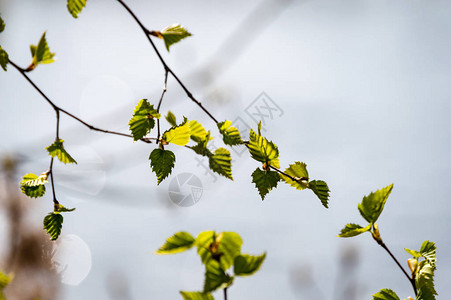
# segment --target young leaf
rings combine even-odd
[[[189,123],[191,138],[194,141],[198,143],[200,143],[206,140],[207,142],[212,139],[210,136],[209,132],[206,131],[200,123],[194,120],[191,120]],[[208,139],[207,137],[208,134]]]
[[[129,122],[129,128],[133,136],[135,141],[139,140],[145,136],[154,128],[155,124],[154,118],[160,118],[160,114],[154,108],[146,99],[141,99],[135,107],[133,115]]]
[[[51,240],[56,240],[59,236],[61,232],[63,220],[63,216],[59,213],[56,213],[52,212],[47,215],[44,219],[43,224],[44,224],[44,228],[51,238]]]
[[[7,65],[9,62],[9,57],[7,52],[0,46],[0,65],[4,71],[7,71]]]
[[[207,147],[208,142],[210,139],[210,133],[208,133],[205,139],[205,140],[199,142],[194,146],[189,147],[195,152],[200,155],[204,156],[209,157],[213,156],[213,154]]]
[[[371,300],[400,300],[400,299],[393,290],[389,289],[383,289],[377,293],[373,295],[373,299]]]
[[[54,157],[56,156],[59,160],[65,164],[69,163],[73,163],[77,164],[77,163],[64,148],[63,145],[64,140],[60,139],[59,139],[49,146],[45,148],[49,153],[50,157]]]
[[[428,241],[424,241],[421,246],[420,249],[421,256],[425,258],[432,267],[435,268],[436,266],[436,248],[435,243],[427,240]]]
[[[184,122],[181,124],[168,130],[163,134],[162,138],[165,143],[172,143],[180,146],[184,146],[189,143],[190,135],[190,129],[189,124],[186,118],[185,118]]]
[[[184,300],[214,300],[214,298],[210,293],[198,292],[190,292],[180,291],[180,293],[182,296]]]
[[[430,264],[428,260],[424,260],[419,263],[419,271],[417,272],[415,280],[415,284],[418,289],[426,289],[430,290],[433,295],[437,295],[434,284],[434,279],[435,267]]]
[[[162,30],[161,32],[157,33],[157,36],[163,39],[165,43],[165,45],[169,53],[169,50],[170,46],[178,42],[187,37],[193,35],[187,31],[184,27],[179,24],[175,24],[170,26],[169,26]]]
[[[416,300],[436,300],[436,298],[434,294],[434,291],[426,287],[423,287],[418,289],[418,294],[416,298]]]
[[[1,17],[0,15],[0,33],[4,31],[5,27],[5,25],[4,21]]]
[[[231,284],[233,277],[228,276],[217,261],[213,260],[206,265],[206,269],[204,287],[204,292],[210,292],[215,290],[221,287],[225,287]]]
[[[308,187],[308,173],[306,168],[306,164],[302,162],[295,162],[294,164],[290,164],[289,166],[290,167],[285,170],[285,173],[297,179],[296,181],[295,181],[288,177],[282,174],[280,176],[284,181],[299,190],[302,190]]]
[[[176,159],[174,153],[168,150],[165,150],[157,148],[151,152],[149,159],[151,160],[151,165],[153,172],[155,172],[157,176],[157,184],[159,184],[171,173],[173,168],[175,164]]]
[[[174,127],[178,126],[177,125],[176,116],[170,111],[168,111],[167,115],[165,117],[166,120]]]
[[[343,228],[338,236],[338,237],[342,237],[344,238],[356,236],[367,231],[371,230],[371,224],[365,227],[361,227],[361,226],[357,224],[349,223]]]
[[[279,169],[280,166],[278,158],[279,156],[279,152],[277,147],[272,141],[268,141],[267,139],[263,137],[259,134],[256,134],[251,128],[250,133],[250,138],[248,146],[248,149],[250,153],[252,158],[256,160],[273,166]]]
[[[266,255],[266,253],[263,254],[259,256],[255,256],[244,254],[237,256],[234,261],[234,274],[240,276],[248,276],[253,274],[258,271],[260,267],[265,259]]]
[[[252,173],[253,182],[258,190],[263,201],[267,193],[274,188],[276,188],[279,181],[280,181],[280,177],[278,173],[274,171],[269,170],[265,171],[258,168]]]
[[[70,13],[74,18],[78,18],[78,15],[86,5],[87,0],[67,0],[67,8]]]
[[[315,194],[321,201],[324,207],[328,209],[328,205],[329,195],[330,191],[327,185],[327,183],[321,180],[314,180],[309,182],[308,186]]]
[[[187,232],[180,232],[176,233],[167,239],[164,245],[159,248],[155,253],[158,254],[173,254],[182,252],[189,249],[194,246],[195,242],[195,239]]]
[[[217,124],[218,127],[220,132],[223,136],[223,140],[225,144],[233,146],[234,145],[242,144],[242,142],[240,134],[237,128],[231,126],[232,122],[227,120],[228,121],[221,122]]]
[[[233,232],[224,232],[217,234],[213,231],[207,231],[201,233],[197,236],[196,241],[197,251],[201,258],[203,264],[207,265],[213,260],[219,260],[221,265],[222,269],[226,270],[233,265],[234,260],[236,256],[240,255],[241,251],[242,239],[237,233]]]
[[[364,197],[362,201],[358,206],[359,211],[363,218],[370,223],[375,223],[380,215],[389,196],[393,188],[393,184],[390,185],[375,192],[369,195]]]
[[[45,189],[46,191],[44,184],[47,183],[47,174],[45,173],[38,176],[34,174],[30,173],[31,174],[26,174],[23,178],[20,183],[21,187],[21,191],[28,196],[32,198],[36,198],[41,197],[45,194]]]
[[[214,154],[209,157],[209,166],[211,170],[223,176],[232,180],[233,180],[231,169],[231,158],[230,153],[227,149],[223,148],[219,148],[215,150]]]
[[[44,32],[37,46],[33,45],[30,46],[30,48],[32,56],[32,63],[30,67],[30,69],[34,69],[38,64],[47,64],[51,63],[55,61],[54,57],[55,53],[50,52],[50,50],[46,40],[46,32]]]
[[[71,212],[75,210],[75,208],[67,208],[64,206],[60,204],[58,204],[58,207],[57,211],[58,213],[65,212]]]

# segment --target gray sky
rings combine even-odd
[[[76,166],[56,165],[57,191],[65,206],[77,207],[77,211],[65,219],[63,234],[76,234],[87,243],[92,255],[92,267],[88,277],[78,286],[65,286],[61,299],[108,298],[106,283],[112,272],[126,278],[133,299],[179,299],[178,290],[199,290],[202,286],[203,270],[195,251],[173,256],[156,256],[152,253],[172,234],[183,229],[195,235],[204,230],[236,231],[244,238],[243,252],[258,254],[267,251],[267,258],[261,270],[251,278],[237,278],[229,293],[229,299],[339,299],[341,291],[335,286],[351,279],[357,289],[356,299],[368,299],[382,288],[393,288],[402,299],[413,295],[410,285],[383,250],[368,235],[342,240],[335,236],[347,222],[363,223],[356,206],[364,195],[393,183],[394,188],[379,222],[382,237],[403,263],[408,257],[403,248],[417,249],[424,240],[435,241],[438,247],[437,289],[441,300],[451,297],[446,285],[451,272],[450,213],[450,98],[449,79],[451,68],[451,6],[449,1],[294,1],[276,18],[262,12],[262,18],[270,19],[260,33],[251,28],[239,28],[243,33],[241,43],[250,43],[241,55],[232,60],[214,55],[240,23],[258,6],[259,1],[166,1],[153,2],[136,0],[127,2],[149,29],[160,29],[176,22],[184,25],[195,35],[175,45],[168,54],[162,43],[157,43],[168,63],[219,120],[240,118],[250,126],[256,127],[246,110],[263,91],[284,111],[268,120],[265,134],[279,146],[283,168],[296,161],[307,162],[310,177],[326,180],[332,190],[329,210],[324,209],[311,191],[298,191],[282,183],[262,202],[249,177],[258,165],[246,154],[234,155],[234,182],[208,175],[187,149],[174,148],[178,160],[172,175],[158,187],[147,157],[154,146],[134,143],[129,139],[95,133],[63,116],[61,123],[61,135],[68,150],[80,164]],[[163,70],[142,33],[127,13],[113,0],[90,0],[77,21],[69,15],[64,4],[55,1],[1,0],[0,9],[8,27],[0,36],[0,42],[13,61],[25,67],[30,63],[29,44],[36,44],[45,29],[50,47],[58,56],[57,63],[40,67],[29,75],[48,96],[61,106],[95,125],[124,132],[136,102],[143,97],[157,103],[163,81]],[[19,152],[28,158],[21,171],[39,173],[49,166],[44,148],[54,139],[54,112],[11,65],[7,73],[0,72],[0,118],[1,152]],[[202,181],[203,195],[196,205],[186,208],[175,206],[168,197],[169,182],[184,171],[195,174]],[[196,119],[216,133],[214,125],[183,93],[174,80],[169,80],[168,91],[162,110]],[[350,247],[357,248],[360,263],[355,271],[343,274],[339,266],[340,254]],[[224,59],[227,69],[211,69],[211,77],[190,75],[211,60],[221,63]],[[48,195],[39,201],[39,218],[51,209],[51,200]],[[316,284],[298,285],[292,283],[307,271]],[[232,47],[224,53],[234,53]]]

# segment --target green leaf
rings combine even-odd
[[[5,27],[5,25],[4,21],[1,17],[0,15],[0,33],[4,31]]]
[[[44,173],[39,176],[31,173],[23,176],[23,178],[20,183],[21,187],[21,191],[28,196],[34,198],[42,197],[45,193],[45,188],[44,184],[47,183],[47,175],[48,174]]]
[[[55,61],[54,57],[55,53],[50,52],[50,50],[46,40],[46,32],[44,32],[37,46],[33,45],[30,46],[30,48],[33,60],[32,61],[32,65],[31,69],[33,69],[39,64],[47,64],[51,63]]]
[[[377,293],[373,295],[373,299],[371,300],[400,300],[400,299],[393,290],[389,289],[383,289]]]
[[[210,136],[210,133],[206,131],[200,123],[194,120],[191,120],[189,123],[191,139],[196,142],[198,143],[202,142],[206,140],[208,141],[212,139]]]
[[[241,251],[242,239],[237,233],[233,232],[224,232],[217,234],[213,231],[206,231],[201,233],[197,236],[196,241],[197,251],[201,258],[203,264],[207,265],[214,260],[219,260],[222,268],[226,270],[233,265],[234,260],[236,256],[240,255]]]
[[[258,167],[252,174],[253,182],[258,190],[263,201],[267,193],[274,188],[276,188],[279,181],[280,181],[280,177],[278,173],[274,171],[268,170],[262,170]]]
[[[75,208],[67,208],[64,206],[60,204],[58,204],[58,207],[57,211],[58,213],[65,212],[71,212],[75,210]]]
[[[192,34],[187,31],[182,25],[178,24],[174,24],[174,25],[169,26],[164,29],[160,32],[159,31],[158,37],[162,38],[164,40],[167,50],[169,51],[170,46],[178,42],[187,37],[191,36]]]
[[[279,152],[277,147],[272,141],[268,141],[267,139],[263,137],[259,134],[256,134],[251,128],[250,133],[248,148],[252,158],[265,164],[273,166],[280,169],[279,158]]]
[[[314,180],[309,182],[308,186],[315,194],[321,201],[324,207],[328,208],[328,204],[329,196],[330,191],[327,185],[327,183],[321,180]]]
[[[184,300],[214,300],[214,298],[210,293],[198,292],[190,292],[180,291],[180,293],[182,296]]]
[[[435,289],[434,280],[435,267],[430,264],[428,260],[424,260],[420,262],[419,263],[419,270],[416,276],[415,280],[415,284],[418,289],[426,289],[430,290],[433,295],[437,295],[437,293]]]
[[[365,232],[371,230],[371,224],[365,227],[361,227],[361,226],[357,224],[349,223],[343,228],[338,236],[339,237],[347,238],[348,237],[353,237]]]
[[[204,287],[204,292],[210,292],[222,287],[226,287],[226,286],[230,285],[233,280],[233,277],[228,276],[217,261],[213,260],[206,265],[206,269]]]
[[[294,164],[290,164],[289,166],[290,167],[285,170],[285,173],[295,178],[297,180],[292,180],[292,179],[282,174],[279,176],[288,184],[289,184],[299,190],[302,190],[308,187],[308,174],[305,163],[296,161]]]
[[[435,243],[427,240],[428,241],[424,241],[420,249],[421,256],[425,258],[432,267],[435,268],[436,266],[436,248]]]
[[[50,157],[54,157],[56,156],[59,160],[65,164],[69,163],[73,163],[77,164],[77,163],[64,148],[63,144],[64,140],[60,139],[59,139],[49,146],[45,148],[49,153]]]
[[[173,254],[182,252],[189,249],[193,247],[195,243],[195,239],[187,232],[177,232],[172,236],[167,239],[164,245],[159,248],[155,253],[158,254]]]
[[[423,287],[418,290],[418,294],[416,298],[416,300],[436,300],[436,298],[434,294],[434,291],[426,287]]]
[[[200,155],[204,156],[209,157],[213,156],[213,154],[207,147],[208,142],[209,138],[209,134],[208,134],[205,140],[198,143],[197,145],[190,147],[193,151]]]
[[[7,52],[0,46],[0,65],[4,71],[7,71],[7,65],[9,62],[9,57]]]
[[[422,256],[420,252],[413,250],[405,248],[404,248],[406,252],[410,254],[412,257],[417,258],[421,257]]]
[[[232,180],[233,180],[231,168],[231,158],[230,153],[227,149],[223,148],[219,148],[215,150],[214,154],[209,157],[209,166],[211,170],[223,176]]]
[[[373,192],[369,195],[364,197],[362,201],[358,206],[359,211],[363,218],[370,223],[375,223],[379,217],[390,194],[393,188],[393,184],[387,186],[373,193]]]
[[[4,297],[3,289],[8,285],[9,285],[13,278],[13,275],[7,275],[4,273],[0,271],[0,300],[6,300],[5,295]]]
[[[167,115],[165,117],[168,122],[174,127],[178,126],[177,125],[176,116],[170,111],[168,111]]]
[[[181,124],[168,130],[163,134],[162,139],[163,139],[165,143],[172,143],[180,146],[184,146],[189,143],[190,135],[190,127],[188,122],[186,118],[185,118],[184,122]]]
[[[56,240],[59,236],[61,232],[63,220],[63,216],[59,213],[52,212],[47,215],[44,219],[43,224],[44,224],[44,228],[51,238],[51,240]]]
[[[242,144],[242,142],[240,134],[237,128],[231,126],[232,122],[227,120],[228,121],[221,122],[217,124],[218,127],[220,132],[223,136],[223,140],[225,144],[233,146],[234,145]]]
[[[160,114],[154,108],[146,99],[141,99],[135,107],[133,115],[129,122],[129,128],[134,138],[134,141],[140,140],[150,132],[154,128],[155,124],[154,118],[160,118]]]
[[[266,253],[263,254],[259,256],[255,256],[244,254],[237,256],[234,261],[234,274],[240,276],[248,276],[253,274],[259,270],[259,269],[266,257]]]
[[[78,18],[78,15],[86,5],[87,0],[67,0],[67,8],[70,13],[74,18]]]
[[[158,185],[171,173],[174,166],[176,158],[174,153],[168,150],[165,150],[157,148],[151,152],[149,159],[151,160],[151,165],[153,172],[155,172],[157,176],[157,183]]]

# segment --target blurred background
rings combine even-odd
[[[203,283],[204,269],[194,250],[174,256],[157,256],[152,253],[172,234],[183,229],[195,235],[204,230],[235,231],[245,240],[241,251],[252,254],[267,252],[267,259],[259,272],[248,278],[238,278],[228,292],[230,299],[368,299],[381,288],[393,288],[401,298],[414,295],[409,283],[387,254],[366,234],[349,240],[335,237],[347,222],[365,224],[356,209],[363,196],[394,182],[394,189],[378,222],[384,242],[407,268],[405,248],[418,249],[425,239],[437,243],[436,285],[440,300],[451,296],[447,283],[451,275],[451,252],[450,159],[451,141],[449,80],[451,72],[451,5],[449,1],[291,0],[229,1],[156,1],[130,0],[126,2],[149,29],[159,30],[173,23],[182,23],[194,35],[166,50],[162,41],[155,41],[166,61],[218,120],[232,120],[243,132],[262,120],[265,135],[279,146],[281,167],[297,161],[307,162],[310,178],[326,180],[331,190],[330,209],[325,209],[311,191],[299,191],[282,183],[262,201],[249,176],[258,165],[243,148],[232,149],[234,182],[207,172],[194,152],[182,147],[169,147],[178,157],[172,175],[158,186],[147,160],[154,144],[133,143],[131,139],[94,132],[63,115],[60,132],[69,153],[78,161],[78,165],[54,164],[57,197],[65,207],[76,207],[76,211],[65,215],[63,231],[58,243],[49,243],[42,230],[42,219],[53,207],[50,190],[43,198],[29,199],[20,195],[18,183],[24,174],[45,172],[50,160],[44,148],[54,142],[55,112],[12,66],[0,75],[0,154],[3,158],[0,221],[0,270],[16,270],[16,278],[7,290],[13,299],[31,299],[37,295],[45,299],[181,299],[178,290],[201,290]],[[0,43],[14,62],[25,68],[32,61],[28,45],[37,43],[44,30],[51,50],[59,59],[53,64],[40,66],[28,76],[57,104],[95,126],[128,133],[128,122],[138,99],[145,98],[155,104],[160,97],[164,76],[163,68],[136,23],[115,0],[91,0],[76,20],[67,12],[66,1],[37,0],[0,0],[0,13],[6,24]],[[223,146],[215,124],[189,99],[171,77],[161,110],[200,121],[212,134],[216,147]],[[192,206],[177,205],[173,193],[192,196]],[[194,184],[179,182],[185,172],[199,180]],[[44,256],[31,251],[43,246]]]

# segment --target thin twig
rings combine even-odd
[[[179,84],[189,98],[199,106],[217,125],[218,121],[213,116],[202,104],[202,103],[195,98],[185,85],[167,64],[161,55],[151,38],[150,30],[145,27],[136,15],[122,0],[117,0],[129,13],[134,19],[140,27],[147,38],[153,49],[158,57],[164,68],[167,73],[168,71]]]
[[[378,244],[384,249],[386,250],[386,251],[395,262],[400,269],[402,270],[403,274],[407,277],[413,288],[415,295],[416,297],[418,293],[417,290],[415,283],[415,279],[412,277],[408,275],[408,274],[397,259],[393,254],[382,240],[383,239],[375,239]]]
[[[227,288],[228,287],[224,288],[223,292],[224,290],[224,300],[227,300]]]
[[[160,109],[162,102],[164,96],[167,90],[168,71],[166,68],[165,71],[165,76],[163,88],[162,92],[157,108],[157,112],[160,113]],[[160,138],[160,118],[158,118],[157,121],[157,139],[156,143],[158,143]]]

